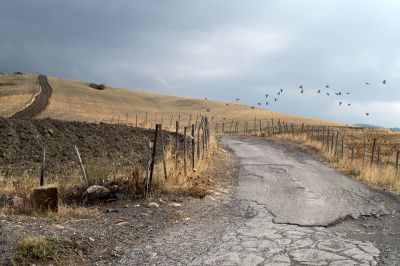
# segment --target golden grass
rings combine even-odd
[[[8,117],[30,104],[35,93],[39,92],[39,86],[37,80],[37,75],[33,74],[20,75],[6,74],[0,74],[0,116]]]
[[[143,92],[135,90],[120,89],[107,86],[105,90],[99,90],[91,88],[88,83],[84,82],[59,79],[60,78],[49,77],[48,79],[53,89],[53,93],[48,107],[40,116],[41,118],[50,117],[65,120],[93,121],[116,122],[136,124],[136,113],[138,116],[138,124],[144,127],[145,121],[145,113],[148,113],[147,126],[154,125],[156,120],[158,124],[163,120],[164,128],[168,128],[172,119],[171,127],[173,128],[180,114],[182,123],[188,123],[192,114],[191,123],[194,123],[198,114],[207,115],[212,123],[224,121],[254,119],[255,116],[258,119],[279,118],[286,121],[295,122],[302,122],[326,124],[332,124],[334,123],[304,117],[291,115],[269,111],[262,109],[253,109],[249,106],[233,103],[228,103],[220,101],[197,99],[185,97],[179,97]]]
[[[307,138],[307,134],[297,134],[294,136],[291,134],[282,134],[280,135],[268,136],[274,139],[293,142],[305,147],[309,148],[326,161],[333,167],[347,175],[373,186],[387,189],[395,193],[400,193],[400,173],[396,173],[396,169],[394,164],[395,158],[391,158],[391,163],[388,162],[390,161],[377,163],[376,160],[371,165],[371,154],[366,154],[364,161],[361,153],[354,154],[354,159],[351,158],[351,148],[352,142],[344,145],[343,158],[341,151],[341,143],[339,143],[337,152],[327,150],[326,145],[323,144],[315,139]],[[368,130],[369,137],[375,137],[371,130]],[[358,137],[362,136],[366,132],[360,134]],[[355,134],[353,137],[358,135]]]

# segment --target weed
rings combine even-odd
[[[40,262],[57,261],[59,255],[58,238],[55,236],[50,237],[40,236],[30,236],[32,237],[27,237],[21,240],[16,249],[12,255],[11,260],[13,265],[29,265],[34,264]]]

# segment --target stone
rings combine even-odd
[[[16,208],[23,208],[24,206],[24,199],[20,197],[16,196],[12,198],[12,205]]]
[[[41,186],[43,187],[33,188],[30,195],[31,203],[32,206],[34,211],[41,212],[47,212],[49,211],[54,212],[58,212],[58,191],[57,187],[53,186]]]
[[[181,205],[181,204],[176,202],[172,202],[168,204],[169,206],[176,207],[180,207]]]
[[[159,205],[158,204],[154,202],[150,202],[148,205],[148,207],[153,208],[159,208]]]
[[[98,185],[94,185],[87,188],[85,195],[86,193],[86,201],[90,203],[92,202],[103,201],[113,199],[115,199],[115,194],[110,191],[111,190],[103,186]]]

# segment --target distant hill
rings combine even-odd
[[[384,128],[379,126],[369,124],[357,123],[359,124],[354,124],[354,126],[368,128]],[[400,128],[396,128],[398,127],[394,128],[388,128],[393,132],[400,132]]]
[[[358,124],[354,124],[354,126],[368,128],[382,128],[382,127],[374,125],[369,124],[357,123]]]

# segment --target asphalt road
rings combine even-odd
[[[232,149],[237,158],[236,169],[228,167],[217,175],[237,181],[234,193],[228,193],[225,184],[217,185],[212,195],[205,198],[202,204],[195,207],[187,206],[192,219],[171,226],[146,243],[138,245],[121,257],[118,264],[133,265],[400,265],[400,233],[399,198],[385,192],[377,191],[355,181],[327,167],[309,152],[288,143],[281,143],[255,138],[224,138],[222,144]]]
[[[381,194],[358,182],[351,179],[321,163],[317,158],[293,145],[288,145],[256,138],[238,139],[231,139],[225,138],[222,143],[231,148],[240,159],[241,169],[237,195],[239,199],[253,201],[265,205],[274,216],[274,223],[294,224],[304,226],[313,226],[317,225],[326,226],[348,217],[358,218],[359,216],[382,215],[391,213],[390,206],[385,205],[385,198]]]

